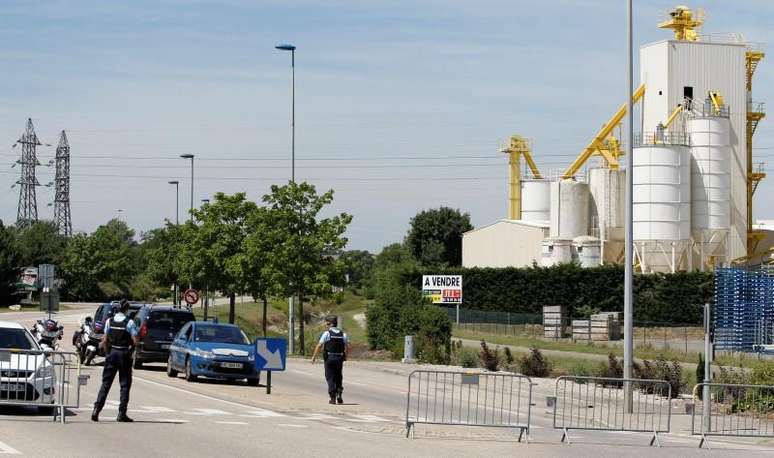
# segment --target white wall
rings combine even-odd
[[[462,261],[463,267],[519,267],[530,266],[535,262],[540,263],[541,253],[541,241],[548,236],[549,228],[522,224],[517,221],[503,220],[493,224],[467,232],[463,235],[462,250]]]

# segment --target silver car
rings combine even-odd
[[[56,394],[56,384],[55,367],[44,353],[26,328],[15,322],[0,321],[0,404],[21,405],[37,405],[39,410],[47,414],[52,413]]]

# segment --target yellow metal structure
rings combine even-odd
[[[678,104],[675,109],[670,115],[669,117],[663,125],[664,129],[668,129],[670,126],[675,120],[681,114],[683,110],[683,106],[682,104]]]
[[[513,135],[510,139],[509,147],[504,149],[503,152],[509,155],[509,166],[510,170],[509,179],[509,219],[516,220],[521,218],[521,158],[524,158],[534,178],[538,179],[542,178],[532,157],[531,152],[531,148],[529,140],[518,135]]]
[[[708,95],[712,104],[714,114],[719,115],[724,105],[724,101],[722,97],[719,93],[714,91],[709,91]]]
[[[573,177],[589,158],[596,154],[602,155],[608,167],[612,169],[617,169],[620,165],[618,159],[621,154],[619,142],[612,135],[613,130],[619,125],[626,114],[627,107],[624,103],[608,122],[604,124],[602,128],[562,175],[562,179],[569,179]],[[645,92],[645,84],[639,86],[632,96],[632,100],[635,104],[641,100]]]
[[[692,10],[685,6],[679,5],[673,11],[669,12],[670,18],[657,24],[659,28],[667,29],[673,29],[676,40],[687,41],[698,41],[698,29],[704,22],[703,17],[704,15],[702,10],[697,10],[695,14]]]
[[[746,118],[746,135],[747,149],[746,153],[747,179],[747,225],[748,229],[747,238],[747,253],[749,257],[754,256],[759,242],[765,236],[761,233],[753,230],[753,196],[761,180],[765,178],[766,174],[761,170],[755,171],[753,161],[753,137],[759,122],[766,116],[761,107],[753,106],[752,102],[748,102]],[[758,50],[748,49],[746,53],[746,85],[748,96],[748,101],[752,99],[752,78],[759,63],[765,56],[764,52]]]

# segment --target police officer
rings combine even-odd
[[[119,376],[120,388],[120,400],[117,422],[133,422],[131,418],[127,416],[127,409],[132,381],[132,351],[135,345],[139,340],[139,331],[135,322],[126,316],[130,303],[124,298],[120,303],[118,311],[106,322],[104,336],[101,345],[106,355],[102,377],[102,384],[91,417],[91,421],[99,421],[99,414],[104,406],[107,396],[117,372]]]
[[[323,358],[328,391],[330,397],[329,404],[343,404],[342,394],[343,390],[342,377],[343,364],[349,351],[348,338],[346,334],[341,330],[337,328],[337,316],[328,316],[325,320],[325,324],[327,329],[322,335],[314,351],[312,358],[312,364],[316,361],[318,355],[321,349],[323,350]]]

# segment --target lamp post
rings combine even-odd
[[[209,287],[208,280],[206,280],[203,304],[204,311],[203,312],[203,316],[204,322],[208,320],[209,293]],[[211,200],[206,198],[201,200],[204,205],[208,205]]]
[[[117,209],[117,215],[118,221],[122,221],[122,217],[123,209]]]
[[[296,46],[286,43],[275,46],[276,49],[283,51],[290,51],[291,55],[291,182],[295,184],[295,75],[295,54]],[[295,314],[294,299],[292,295],[289,299],[289,308],[288,313],[289,317],[288,340],[289,347],[288,350],[292,355],[295,351],[295,329],[294,316]]]
[[[193,211],[194,191],[194,154],[182,154],[179,158],[187,159],[191,159],[191,185],[190,206],[190,210]],[[192,214],[191,217],[192,219]]]
[[[625,218],[625,272],[624,295],[624,360],[623,375],[624,379],[632,377],[633,357],[633,211],[633,111],[633,38],[632,31],[633,21],[632,0],[627,0],[627,87],[626,102],[627,110],[626,135],[625,143],[626,147],[626,167]],[[633,409],[633,388],[631,383],[626,383],[624,396],[626,413],[631,413]]]
[[[168,182],[168,184],[174,185],[176,190],[176,225],[179,225],[179,181],[175,180],[173,180]]]

